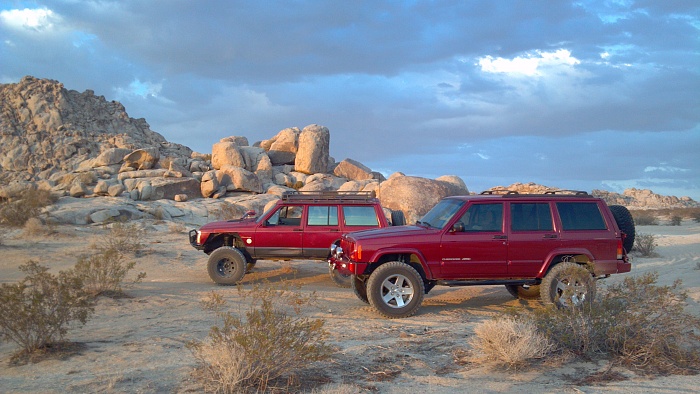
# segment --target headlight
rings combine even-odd
[[[343,254],[343,250],[342,247],[338,246],[335,248],[334,255],[335,257],[339,259],[341,258]]]

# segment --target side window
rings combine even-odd
[[[337,206],[308,206],[308,226],[338,226],[338,210]]]
[[[511,206],[511,229],[514,231],[550,231],[553,229],[550,208],[548,203],[513,203]]]
[[[378,226],[379,222],[373,206],[343,206],[344,224],[347,226]]]
[[[272,225],[276,225],[299,226],[301,223],[301,219],[303,210],[303,206],[283,206],[274,214],[268,220],[268,224]]]
[[[496,204],[477,204],[470,206],[468,210],[462,216],[459,221],[464,225],[464,231],[471,232],[501,232],[503,227],[503,203],[498,203]]]
[[[556,206],[562,222],[562,230],[606,230],[607,228],[597,203],[593,202],[589,203],[580,203],[558,202]]]

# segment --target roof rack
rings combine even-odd
[[[493,189],[480,192],[481,195],[503,195],[504,197],[511,196],[527,195],[532,196],[549,196],[558,195],[581,196],[590,196],[588,192],[584,191],[563,189],[559,190],[550,190],[543,193],[521,193],[517,191],[513,190],[505,189]]]
[[[282,193],[282,199],[285,201],[361,201],[369,202],[376,198],[376,195],[374,191],[291,191]]]

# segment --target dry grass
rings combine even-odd
[[[532,320],[520,317],[504,316],[480,323],[474,328],[475,336],[470,340],[470,344],[479,357],[508,368],[516,368],[526,365],[529,361],[546,357],[553,350],[553,345],[547,337],[537,331],[537,327]]]
[[[653,234],[637,233],[635,240],[635,245],[632,251],[636,251],[640,256],[645,257],[656,257],[659,255],[654,251],[658,245],[656,240],[656,236]]]

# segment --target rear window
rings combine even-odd
[[[597,203],[594,202],[588,203],[559,202],[556,204],[562,223],[562,230],[606,230],[607,228]]]
[[[511,206],[511,225],[513,231],[551,231],[553,228],[549,203],[513,203]]]
[[[379,223],[373,206],[343,206],[344,222],[346,226],[378,226]]]
[[[313,226],[338,226],[338,211],[337,206],[308,206],[308,225]]]

